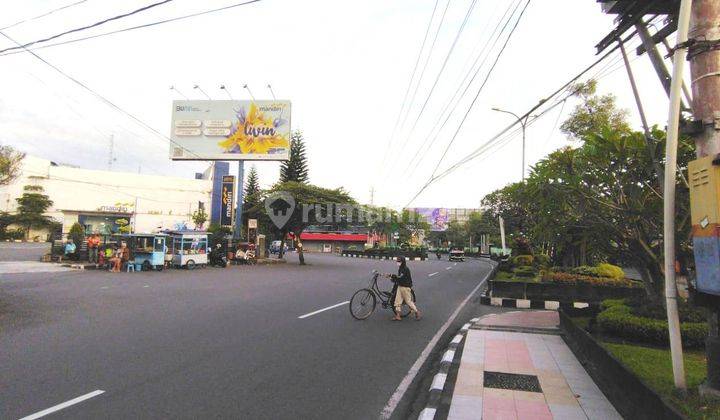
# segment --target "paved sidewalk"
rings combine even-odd
[[[622,418],[592,380],[557,332],[559,321],[557,311],[523,311],[486,316],[474,324],[467,333],[448,417],[453,420],[478,419],[617,419]],[[541,333],[527,333],[534,328]],[[523,332],[511,331],[519,327]]]
[[[64,266],[60,264],[30,261],[0,261],[0,274],[34,273],[45,272],[57,272],[70,271],[74,270],[73,268]]]

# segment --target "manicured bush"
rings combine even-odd
[[[528,266],[532,265],[535,258],[531,255],[518,255],[512,259],[513,263],[515,267]]]
[[[526,277],[530,278],[535,277],[536,273],[533,267],[531,266],[521,266],[514,269],[513,268],[513,273],[514,273],[516,277]]]
[[[500,260],[498,266],[498,271],[505,272],[512,272],[512,264],[508,261]]]
[[[599,277],[596,268],[591,266],[584,265],[582,266],[575,267],[571,269],[570,268],[570,273],[585,276],[595,277]]]
[[[624,271],[618,266],[607,263],[601,263],[596,266],[594,271],[596,272],[599,277],[604,277],[618,279],[624,279],[625,275]]]
[[[545,254],[539,254],[534,256],[534,264],[540,267],[548,267],[551,261],[549,256]]]
[[[642,283],[626,279],[619,279],[595,277],[563,272],[543,271],[542,280],[544,282],[560,284],[574,285],[583,284],[595,286],[612,287],[632,287],[630,288],[642,287]]]
[[[669,344],[668,326],[667,321],[637,316],[633,314],[630,307],[625,304],[624,300],[603,301],[602,306],[603,310],[597,317],[597,326],[605,333],[630,340],[654,344],[665,345]],[[681,333],[683,345],[687,347],[703,347],[708,333],[707,323],[681,323]]]

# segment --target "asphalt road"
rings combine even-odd
[[[0,242],[0,261],[40,261],[41,257],[50,250],[50,243],[46,242],[40,242],[36,243],[32,242]]]
[[[347,258],[315,254],[306,256],[310,266],[284,265],[136,273],[78,272],[11,274],[0,277],[0,419],[22,418],[98,390],[104,392],[50,414],[50,418],[94,419],[99,418],[334,418],[357,419],[377,418],[425,347],[490,270],[489,263],[481,261],[451,262],[434,260],[410,263],[420,309],[425,313],[422,321],[389,322],[391,312],[380,308],[366,321],[355,321],[350,315],[346,304],[300,319],[304,315],[349,300],[354,291],[367,285],[370,269],[396,272],[395,262]],[[489,310],[471,300],[454,324]]]

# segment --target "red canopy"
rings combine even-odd
[[[359,242],[367,242],[367,234],[346,234],[324,233],[307,233],[303,232],[300,237],[302,241],[336,241]]]

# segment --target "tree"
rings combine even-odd
[[[421,239],[429,233],[431,226],[422,215],[404,208],[399,218],[395,223],[396,230],[399,234],[399,239],[401,243],[409,243],[413,237]]]
[[[472,242],[476,243],[480,242],[480,237],[483,235],[487,235],[489,243],[492,243],[499,234],[499,227],[498,220],[491,215],[490,212],[473,212],[469,214],[466,224],[466,229],[470,237]]]
[[[264,192],[265,198],[271,200],[275,194],[291,195],[295,203],[294,207],[285,209],[290,212],[287,222],[278,228],[280,240],[284,241],[291,232],[297,242],[306,227],[315,224],[323,224],[328,216],[327,211],[337,212],[335,205],[354,205],[355,201],[343,188],[329,189],[303,183],[290,181],[276,184],[270,189]],[[271,222],[266,210],[264,203],[259,204],[252,210],[260,212],[267,223]],[[304,255],[301,247],[298,247],[298,254],[301,265],[305,265]],[[278,258],[282,258],[284,254],[284,247],[281,246]]]
[[[132,227],[127,219],[121,218],[121,219],[116,219],[115,224],[119,225],[118,232],[123,233],[132,233]]]
[[[85,230],[83,226],[79,223],[75,222],[71,227],[68,233],[68,237],[73,240],[77,247],[79,252],[80,245],[81,245],[85,238]]]
[[[9,146],[4,146],[0,145],[0,185],[6,185],[13,181],[19,174],[21,161],[26,156]]]
[[[469,239],[467,231],[465,225],[453,219],[448,225],[447,229],[445,233],[447,240],[451,245],[451,247],[464,247],[468,245]]]
[[[25,230],[26,238],[29,238],[31,228],[35,227],[38,228],[46,227],[52,224],[52,219],[44,214],[52,205],[53,201],[46,195],[41,193],[45,190],[40,186],[28,185],[24,187],[24,192],[22,196],[16,199],[17,205],[17,214],[15,215],[14,222],[22,226]]]
[[[208,220],[208,216],[204,209],[205,208],[199,208],[199,209],[192,213],[192,219],[197,229],[201,230],[203,227],[204,223]]]
[[[597,133],[599,129],[604,127],[625,132],[631,130],[627,121],[627,110],[617,109],[615,96],[611,94],[600,96],[596,95],[597,85],[597,80],[590,80],[585,83],[577,83],[570,88],[581,101],[574,109],[567,120],[561,126],[561,131],[573,139],[580,140],[592,133]]]
[[[309,179],[307,158],[305,154],[305,148],[303,135],[298,129],[291,134],[290,155],[289,160],[282,163],[280,171],[280,182],[283,183],[289,182],[308,183]]]
[[[252,166],[248,174],[247,179],[245,182],[245,186],[243,198],[243,221],[246,226],[249,219],[260,219],[260,214],[259,210],[253,210],[259,208],[262,192],[260,188],[259,179],[255,166]]]

